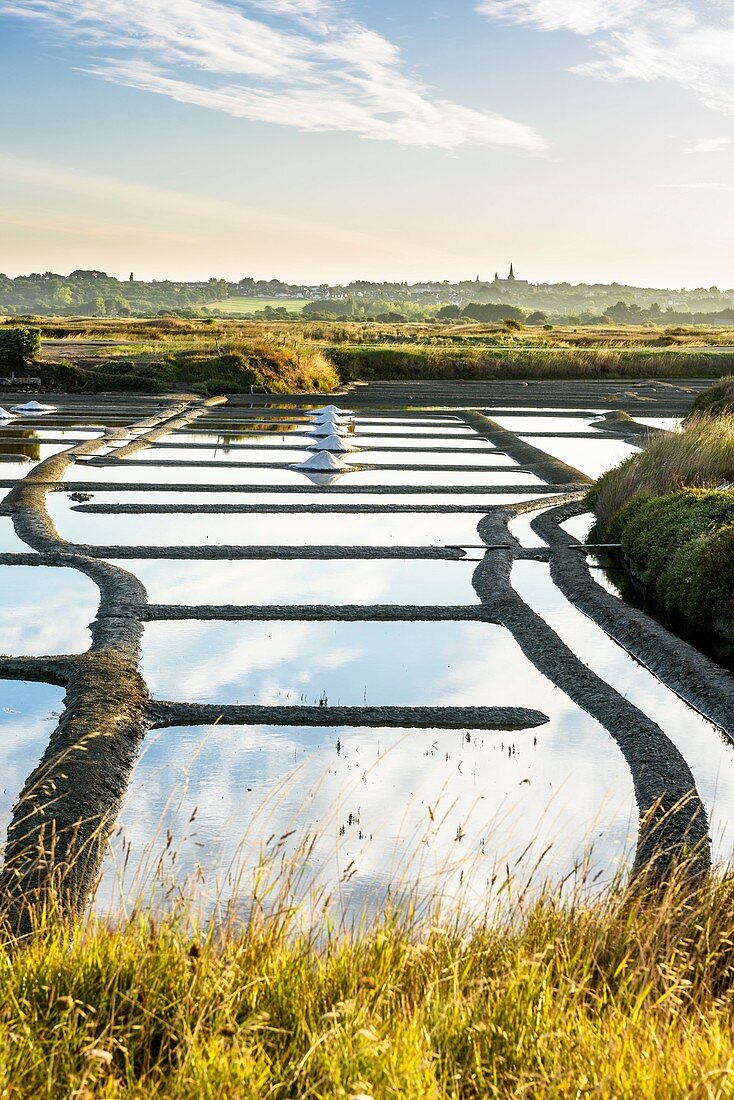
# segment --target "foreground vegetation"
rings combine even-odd
[[[162,317],[145,320],[52,319],[38,319],[24,331],[38,331],[42,337],[41,372],[47,387],[84,392],[110,391],[155,392],[187,388],[211,395],[248,392],[252,389],[274,392],[329,390],[343,383],[366,380],[644,378],[720,377],[734,370],[734,352],[716,349],[734,346],[734,330],[707,327],[647,328],[616,326],[527,328],[518,322],[502,324],[376,324],[328,322],[262,322]],[[18,366],[4,356],[0,342],[0,375]],[[20,329],[18,323],[10,321],[0,327],[0,335]]]
[[[196,927],[183,912],[158,921],[139,915],[118,926],[96,922],[72,928],[50,922],[33,941],[0,955],[0,1095],[9,1098],[248,1098],[481,1098],[531,1097],[704,1098],[730,1096],[734,1090],[734,878],[729,873],[694,895],[677,887],[655,900],[612,895],[598,901],[562,903],[549,894],[532,904],[513,904],[504,918],[480,923],[391,915],[352,933],[298,931],[292,909],[276,907],[276,915],[251,917],[246,923]]]
[[[655,435],[642,452],[604,475],[590,494],[590,503],[600,521],[603,537],[620,541],[629,569],[645,594],[667,615],[703,637],[712,633],[727,643],[721,652],[731,656],[734,639],[734,415],[727,411],[715,416],[714,409],[727,409],[726,401],[715,396],[729,393],[732,380],[727,380],[699,400],[697,409],[681,433]]]

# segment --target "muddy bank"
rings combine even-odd
[[[156,728],[184,725],[218,724],[233,725],[280,725],[328,727],[352,727],[438,729],[465,729],[511,731],[539,727],[548,722],[547,716],[540,711],[519,707],[442,707],[438,706],[416,707],[384,706],[305,706],[213,705],[156,701],[149,703],[148,714],[152,725]]]

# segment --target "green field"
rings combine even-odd
[[[233,314],[241,314],[258,312],[268,307],[275,309],[284,308],[291,312],[301,312],[308,300],[304,299],[265,298],[251,297],[233,297],[218,302],[210,303],[209,308]]]

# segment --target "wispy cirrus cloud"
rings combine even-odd
[[[0,0],[0,14],[28,19],[78,42],[88,54],[81,68],[103,79],[244,118],[276,123],[312,131],[348,131],[369,139],[394,141],[406,145],[453,149],[465,144],[509,147],[535,153],[545,150],[545,141],[532,127],[491,112],[465,107],[440,97],[408,70],[398,48],[388,39],[349,16],[343,0],[134,0],[4,0]]]
[[[708,107],[734,113],[734,3],[730,0],[481,0],[479,10],[492,18],[542,31],[566,30],[588,38],[597,57],[572,68],[574,72],[611,81],[634,79],[649,81],[663,79],[674,81],[690,90]]]

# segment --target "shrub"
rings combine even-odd
[[[637,574],[657,604],[668,613],[682,619],[699,632],[711,630],[730,635],[734,615],[734,492],[721,492],[696,489],[687,489],[661,497],[637,496],[613,517],[608,528],[610,534],[620,538],[623,550]]]
[[[39,358],[41,350],[40,329],[22,326],[0,329],[0,369],[7,370],[22,370],[27,364]]]

